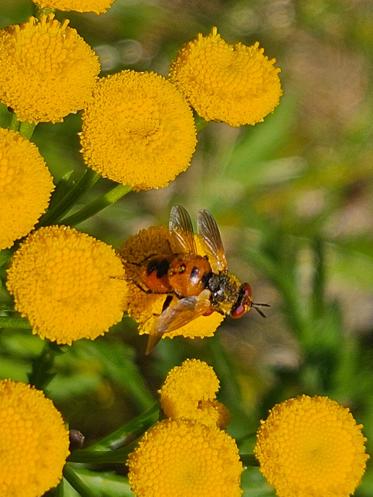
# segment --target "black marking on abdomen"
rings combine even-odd
[[[150,261],[149,262],[147,266],[147,275],[149,275],[153,272],[156,271],[156,275],[159,279],[160,278],[164,277],[168,272],[170,264],[168,260],[169,259],[154,259]]]

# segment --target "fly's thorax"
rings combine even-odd
[[[173,257],[168,272],[168,281],[173,290],[179,297],[196,296],[200,294],[206,287],[206,276],[211,273],[211,267],[206,257],[192,254],[178,254]]]
[[[230,272],[226,271],[218,274],[211,273],[206,284],[206,288],[210,289],[211,295],[210,299],[212,307],[217,311],[227,315],[230,314],[232,308],[236,303],[239,293],[241,284],[238,278]]]

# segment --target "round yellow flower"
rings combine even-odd
[[[125,275],[128,288],[126,307],[129,315],[139,324],[139,334],[151,334],[153,330],[155,319],[161,314],[167,295],[163,294],[147,293],[139,287],[139,264],[143,263],[150,255],[158,254],[167,256],[172,254],[169,241],[169,231],[164,227],[151,227],[141,231],[127,240],[121,252],[122,259],[125,269]],[[212,336],[225,317],[215,311],[211,315],[198,317],[187,324],[173,331],[165,333],[162,338],[172,338],[176,336],[182,336],[190,338]],[[175,295],[170,305],[174,305],[178,299]]]
[[[130,486],[136,497],[239,497],[242,493],[240,486],[240,476],[243,468],[239,458],[236,442],[226,433],[215,427],[210,427],[190,420],[177,420],[166,420],[158,423],[144,435],[137,448],[129,457],[128,461]]]
[[[275,59],[270,60],[264,54],[264,50],[256,43],[250,47],[240,43],[233,45],[227,43],[217,32],[217,28],[213,28],[212,33],[206,37],[199,33],[197,38],[184,46],[178,54],[170,69],[170,77],[200,116],[208,121],[213,120],[222,121],[234,126],[239,126],[245,124],[254,124],[263,120],[266,115],[273,111],[278,104],[282,93],[279,75],[280,69],[275,67]]]
[[[123,279],[123,267],[119,258],[110,246],[74,229],[63,226],[52,226],[40,229],[29,235],[14,255],[8,274],[7,287],[14,297],[16,309],[29,320],[35,333],[61,344],[69,344],[73,341],[82,338],[94,339],[105,332],[111,326],[121,320],[123,314],[125,295],[125,283]]]
[[[50,195],[54,188],[52,178],[45,163],[36,146],[18,133],[5,129],[0,128],[0,183],[1,199],[0,222],[0,250],[12,246],[15,240],[29,233],[48,206]]]
[[[194,420],[204,424],[223,427],[228,420],[228,412],[224,406],[216,400],[216,394],[219,389],[219,381],[212,367],[202,361],[195,359],[188,359],[179,366],[174,367],[168,374],[166,379],[160,391],[160,402],[165,415],[173,419],[182,418]]]
[[[62,476],[62,470],[69,452],[69,436],[61,415],[50,400],[46,398],[43,393],[25,384],[3,379],[0,383],[0,493],[1,497],[40,497],[48,490],[57,485]]]
[[[61,24],[51,15],[43,16],[40,21],[33,17],[27,22],[21,25],[12,26],[0,32],[0,100],[13,109],[20,120],[29,122],[60,121],[67,115],[83,108],[91,96],[100,68],[97,56],[85,41],[80,37],[75,29],[68,27],[68,19]]]
[[[114,0],[33,0],[35,4],[43,8],[53,8],[64,11],[92,12],[100,14],[108,10],[111,6]]]
[[[196,134],[192,111],[178,90],[168,81],[156,73],[138,72],[126,70],[99,80],[93,99],[84,111],[81,138],[83,156],[87,164],[105,177],[130,186],[136,190],[143,190],[164,187],[180,173],[188,167],[196,145]]]
[[[274,407],[266,421],[262,423],[257,435],[255,454],[259,461],[261,471],[270,484],[273,485],[279,497],[313,497],[317,496],[330,497],[348,497],[353,493],[364,473],[367,457],[364,445],[365,440],[361,432],[362,425],[357,425],[349,410],[326,397],[309,397],[304,395],[298,398],[288,400]]]

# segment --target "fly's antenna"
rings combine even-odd
[[[262,303],[252,302],[251,305],[252,308],[256,310],[256,312],[262,316],[264,318],[266,318],[266,316],[262,310],[261,311],[260,307],[270,307],[270,305],[265,303]]]

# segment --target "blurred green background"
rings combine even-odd
[[[166,189],[132,194],[77,227],[119,248],[128,236],[149,225],[167,224],[171,206],[180,202],[195,216],[199,208],[208,208],[219,222],[231,270],[253,285],[255,300],[271,304],[265,320],[253,311],[241,321],[226,320],[213,339],[187,341],[183,339],[164,340],[150,357],[144,357],[145,338],[137,335],[135,323],[126,318],[96,342],[79,341],[56,358],[56,375],[46,390],[72,427],[84,433],[88,441],[95,440],[151,405],[168,370],[188,356],[201,358],[213,365],[221,381],[221,399],[233,414],[229,432],[249,446],[259,421],[275,403],[301,393],[327,395],[349,407],[358,421],[364,424],[370,452],[373,445],[373,124],[372,113],[373,3],[369,0],[292,0],[188,0],[117,0],[106,15],[59,13],[58,18],[71,18],[71,23],[99,54],[104,75],[126,68],[156,71],[166,75],[170,61],[183,43],[216,26],[227,41],[251,44],[258,40],[268,56],[277,58],[285,94],[275,112],[255,127],[232,128],[224,124],[210,123],[198,134],[199,142],[191,167]],[[33,137],[58,181],[66,171],[83,169],[78,138],[80,115],[74,115],[57,125],[39,124]],[[26,381],[33,360],[39,355],[44,342],[27,331],[2,330],[0,336],[0,376]],[[26,20],[34,11],[31,0],[2,0],[0,4],[0,27]],[[245,497],[274,496],[255,468],[244,475]],[[373,497],[373,470],[371,466],[356,494],[361,497]],[[79,201],[84,205],[114,185],[103,179]],[[117,495],[114,489],[102,490],[102,495]],[[2,125],[6,125],[7,111],[2,109]],[[7,298],[3,288],[1,298]]]

